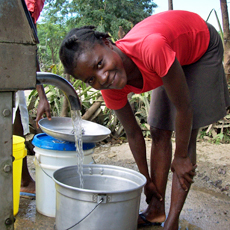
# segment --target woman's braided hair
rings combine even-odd
[[[73,75],[73,71],[76,66],[79,55],[84,52],[88,49],[93,47],[96,43],[102,44],[102,39],[105,38],[109,38],[110,36],[106,33],[95,31],[95,27],[93,26],[83,26],[85,27],[75,28],[73,29],[67,34],[62,43],[59,52],[59,56],[61,61],[64,66],[66,74],[67,73]]]

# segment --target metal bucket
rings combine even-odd
[[[93,230],[133,230],[137,229],[137,222],[139,210],[140,200],[142,189],[146,182],[146,178],[141,174],[133,170],[117,166],[103,165],[83,165],[83,173],[84,189],[80,188],[80,182],[77,170],[77,166],[71,166],[62,168],[54,172],[53,177],[56,188],[56,229],[59,230],[73,229],[84,230],[88,229]]]

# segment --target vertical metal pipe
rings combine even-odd
[[[4,229],[10,230],[14,228],[13,203],[13,185],[12,180],[13,182],[12,169],[12,112],[13,102],[12,104],[13,98],[13,92],[0,92],[0,132],[0,195],[0,230],[6,230]]]

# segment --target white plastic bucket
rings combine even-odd
[[[63,141],[58,140],[43,133],[35,135],[33,142],[35,154],[34,162],[35,166],[36,174],[36,208],[38,212],[46,216],[51,217],[55,217],[56,207],[56,196],[55,183],[52,178],[55,171],[64,167],[78,164],[77,163],[77,155],[75,145],[75,143]],[[93,162],[92,153],[93,155],[95,144],[93,143],[83,144],[84,160],[83,164],[92,164]]]

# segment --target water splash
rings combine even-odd
[[[82,138],[82,121],[81,117],[80,110],[74,110],[76,111],[71,110],[71,114],[73,126],[73,129],[75,138],[75,142],[77,157],[77,165],[80,182],[80,188],[82,188],[84,187],[83,174],[83,166],[84,156]]]

